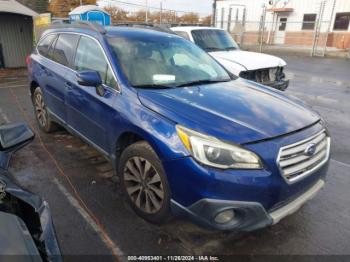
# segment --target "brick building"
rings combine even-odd
[[[244,38],[245,42],[257,42],[261,38],[265,44],[279,44],[309,46],[314,44],[317,38],[317,44],[343,49],[350,48],[350,0],[250,0],[217,0],[215,26],[229,30],[235,34],[238,27],[244,34]]]

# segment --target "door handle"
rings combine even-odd
[[[42,65],[39,65],[40,69],[44,71],[46,74],[47,70],[46,67]]]
[[[68,82],[65,82],[65,87],[69,88],[67,89],[72,89],[73,87],[72,83]]]

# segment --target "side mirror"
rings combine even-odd
[[[0,151],[8,151],[11,149],[18,149],[25,145],[29,142],[33,140],[34,136],[34,134],[32,130],[25,124],[23,123],[19,123],[21,124],[9,124],[0,126]]]
[[[76,76],[77,76],[77,81],[79,85],[84,86],[97,87],[103,84],[99,73],[95,71],[80,71],[82,72],[78,72]]]
[[[24,123],[18,124],[12,124],[4,125],[0,126],[0,168],[7,170],[8,166],[12,153],[16,151],[25,146],[33,140],[35,136],[32,130]]]

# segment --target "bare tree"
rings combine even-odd
[[[68,17],[68,13],[75,8],[80,5],[80,0],[51,0],[49,4],[49,11],[51,12],[53,17]],[[96,0],[82,0],[82,4],[85,5],[96,5]]]
[[[128,13],[130,13],[126,11],[121,8],[114,6],[107,6],[109,7],[104,7],[104,10],[110,14],[111,18],[111,19],[113,23],[124,22],[128,21]]]

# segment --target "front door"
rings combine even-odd
[[[72,71],[67,74],[68,88],[66,101],[67,105],[68,126],[78,133],[89,142],[101,150],[107,153],[111,150],[108,141],[108,132],[112,128],[116,118],[117,112],[113,107],[119,94],[116,90],[117,83],[103,50],[95,40],[85,36],[81,36],[77,49],[74,62],[74,70],[78,71],[97,71],[100,75],[103,83],[102,87],[105,92],[103,95],[96,93],[96,87],[81,86],[77,82],[76,72]]]
[[[276,44],[284,44],[285,42],[285,34],[287,23],[287,17],[280,17],[279,15],[277,22],[275,33],[274,42]]]

